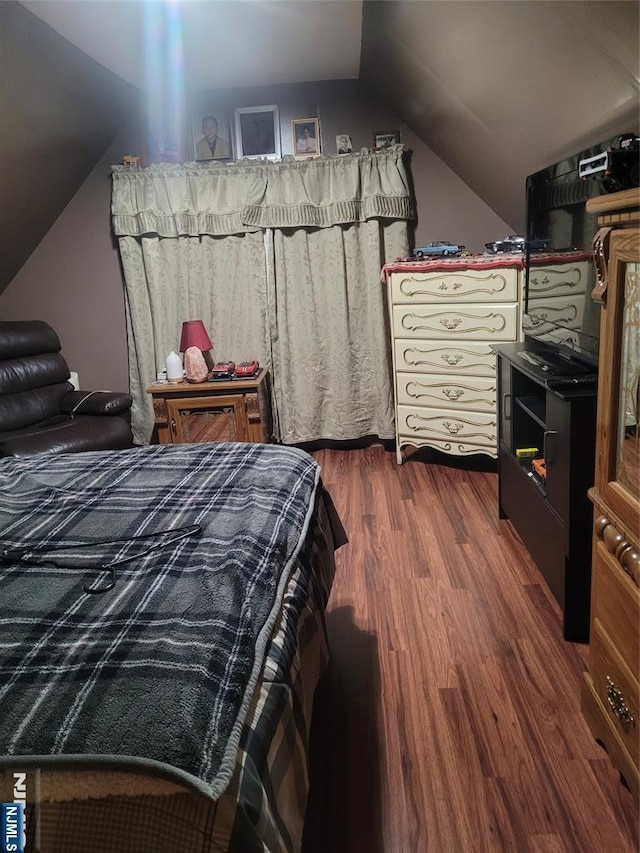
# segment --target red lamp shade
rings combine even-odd
[[[191,320],[183,322],[182,329],[180,347],[180,351],[185,352],[189,347],[194,346],[204,352],[208,351],[212,348],[212,344],[204,325],[201,320]]]

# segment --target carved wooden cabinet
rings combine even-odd
[[[402,446],[428,446],[447,453],[461,456],[482,453],[496,459],[498,451],[496,358],[492,348],[495,343],[520,340],[522,256],[509,257],[436,260],[410,264],[391,264],[386,266],[393,354],[397,462],[402,463]]]
[[[630,190],[589,200],[587,209],[598,214],[599,231],[596,237],[595,250],[599,281],[596,288],[603,301],[601,332],[596,451],[595,486],[588,492],[594,506],[594,520],[589,671],[585,673],[582,694],[582,710],[594,735],[605,747],[612,762],[636,796],[640,793],[639,773],[640,759],[639,625],[640,621],[640,411],[640,216],[639,212],[640,190]]]
[[[162,444],[216,441],[270,442],[273,436],[271,410],[270,381],[269,372],[263,368],[256,377],[201,383],[156,384],[146,390],[152,396],[155,419],[155,430],[158,442]]]

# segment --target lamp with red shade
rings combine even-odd
[[[212,347],[212,343],[202,320],[191,320],[183,322],[180,345],[180,351],[184,352],[190,347],[194,346],[202,351],[208,370],[211,370],[213,366],[210,351]]]

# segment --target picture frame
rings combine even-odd
[[[264,158],[272,160],[281,158],[281,138],[280,133],[279,110],[277,104],[251,107],[235,107],[235,141],[236,157],[254,159]]]
[[[381,151],[395,144],[400,143],[400,133],[397,129],[396,131],[381,131],[373,133],[373,148],[374,152]]]
[[[229,116],[227,108],[213,108],[208,111],[193,117],[191,124],[192,132],[193,158],[197,161],[206,161],[213,160],[220,161],[232,159],[232,145]]]
[[[339,156],[353,153],[353,143],[350,135],[346,134],[339,134],[335,136],[336,152]]]
[[[295,119],[291,121],[292,141],[292,148],[295,159],[305,159],[318,156],[321,152],[321,144],[319,130],[319,120],[316,116],[311,118]]]

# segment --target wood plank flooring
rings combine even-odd
[[[559,609],[510,523],[497,518],[497,477],[489,460],[477,466],[422,450],[399,467],[394,454],[376,445],[364,449],[314,451],[351,542],[337,552],[338,567],[327,615],[332,661],[317,693],[312,732],[312,783],[305,829],[304,853],[453,853],[460,851],[529,851],[539,853],[636,853],[639,844],[638,806],[591,735],[580,713],[580,682],[588,649],[562,641]]]

